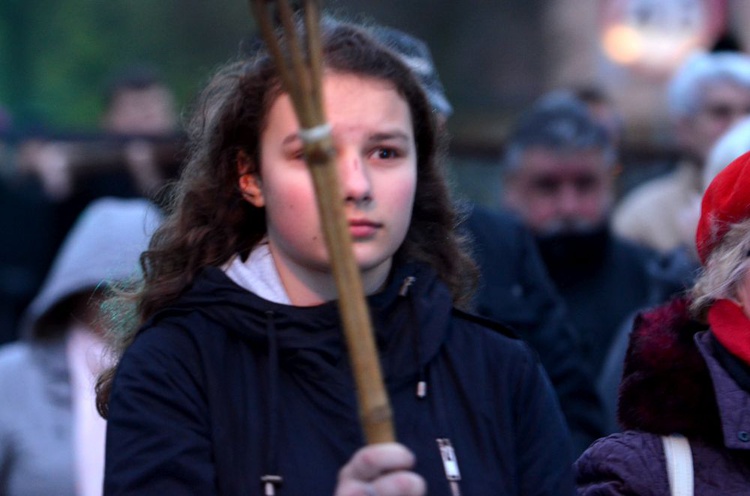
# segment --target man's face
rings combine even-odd
[[[677,124],[677,135],[681,146],[703,165],[710,149],[718,138],[735,122],[739,119],[750,114],[750,89],[738,85],[728,81],[708,83],[703,87],[701,105],[694,114],[682,118]]]
[[[164,87],[157,85],[145,88],[121,90],[114,97],[104,117],[103,127],[110,132],[116,133],[142,135],[151,135],[168,134],[175,131],[177,123],[177,116],[173,97],[169,90]]]
[[[613,185],[611,172],[603,150],[591,149],[564,152],[537,147],[531,147],[522,154],[520,167],[510,173],[507,179],[504,203],[520,215],[527,225],[537,234],[559,234],[584,231],[600,225],[606,220],[613,198]]]

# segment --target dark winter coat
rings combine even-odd
[[[626,359],[624,376],[620,391],[619,418],[626,431],[597,441],[574,465],[580,495],[612,495],[669,496],[666,464],[660,436],[675,433],[685,434],[690,441],[693,457],[696,495],[746,495],[750,493],[750,393],[739,385],[735,375],[730,375],[726,366],[727,353],[703,326],[689,318],[686,300],[678,299],[637,318]]]
[[[116,375],[109,408],[105,494],[172,495],[187,494],[260,495],[262,475],[271,474],[284,478],[277,495],[333,495],[338,470],[363,443],[355,402],[354,386],[342,339],[336,303],[304,308],[270,303],[238,287],[218,269],[206,269],[179,301],[153,318],[124,355]],[[429,269],[405,266],[395,271],[392,282],[383,292],[369,298],[381,361],[393,411],[397,438],[417,455],[416,471],[426,478],[430,495],[450,495],[436,439],[451,439],[461,473],[461,489],[465,495],[565,495],[573,492],[569,460],[570,443],[552,389],[534,355],[522,341],[507,336],[501,328],[490,328],[477,318],[452,309],[450,293]],[[417,398],[416,385],[421,378],[427,381],[427,398]],[[415,277],[405,296],[399,294],[408,278]]]
[[[564,303],[548,276],[531,234],[518,219],[504,211],[490,211],[476,206],[466,220],[465,225],[473,241],[475,259],[479,265],[481,278],[475,307],[479,314],[512,328],[536,351],[551,380],[573,437],[576,454],[580,454],[595,440],[605,435],[603,405],[595,389],[595,378],[584,358],[581,338],[572,326]]]
[[[660,282],[656,282],[651,266],[658,263],[659,256],[656,252],[616,237],[605,224],[590,232],[558,235],[546,237],[536,236],[536,242],[549,275],[566,304],[573,327],[580,333],[585,361],[590,365],[595,377],[599,377],[606,354],[623,321],[635,311],[655,303],[654,292],[660,289]]]

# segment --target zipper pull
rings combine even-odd
[[[276,496],[276,487],[281,485],[283,481],[282,476],[272,475],[265,475],[260,478],[264,486],[264,496]]]
[[[461,496],[459,482],[461,479],[460,472],[455,452],[450,439],[446,438],[438,438],[436,440],[440,451],[445,473],[450,486],[451,490],[453,496]]]
[[[402,296],[406,296],[408,292],[410,287],[414,282],[417,279],[413,276],[408,276],[403,281],[399,291],[399,295]]]

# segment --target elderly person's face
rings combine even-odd
[[[678,122],[677,131],[681,144],[703,163],[706,158],[711,147],[722,134],[734,123],[741,118],[750,114],[750,89],[741,86],[728,81],[718,81],[707,85],[703,88],[701,105],[695,113],[688,117],[684,117]]]

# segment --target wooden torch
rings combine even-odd
[[[304,40],[300,39],[296,26],[296,13],[287,0],[249,0],[263,38],[274,61],[284,88],[290,96],[300,125],[300,137],[304,144],[304,153],[315,187],[317,207],[339,297],[339,308],[356,386],[360,418],[367,443],[393,442],[395,438],[391,418],[391,410],[384,385],[359,269],[354,257],[350,232],[344,213],[344,205],[330,128],[324,113],[322,91],[322,45],[320,33],[320,6],[317,0],[302,0],[302,14],[304,18]],[[274,14],[281,28],[280,32],[275,29]]]

